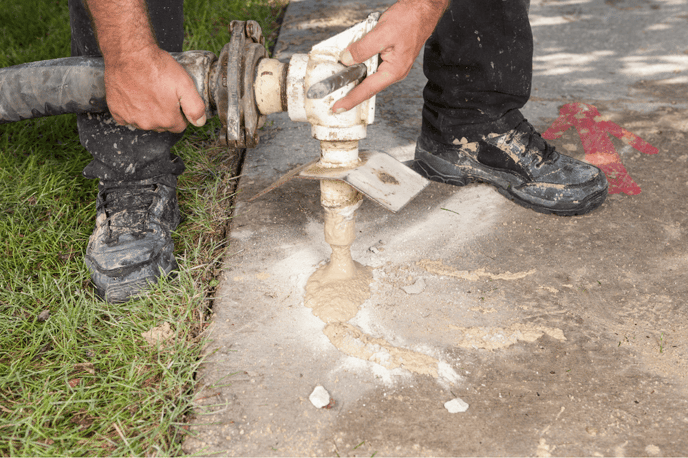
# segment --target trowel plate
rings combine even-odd
[[[361,163],[357,167],[345,169],[341,168],[326,168],[317,163],[311,165],[299,173],[299,178],[316,179],[333,179],[345,182],[389,210],[396,212],[400,210],[427,186],[429,181],[388,154],[376,151],[360,151],[359,156]]]

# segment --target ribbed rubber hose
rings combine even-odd
[[[0,68],[0,124],[19,121],[26,119],[70,113],[91,113],[106,112],[108,108],[105,100],[104,67],[103,58],[83,57],[70,57],[51,60],[29,63],[4,68]]]
[[[104,71],[104,63],[102,58],[88,57],[70,57],[29,63],[0,69],[0,124],[19,121],[26,119],[72,113],[99,113],[108,111],[105,96]],[[189,51],[171,54],[185,69],[192,79],[206,106],[206,114],[208,118],[216,115],[208,85],[211,68],[216,59],[213,53],[206,51]]]

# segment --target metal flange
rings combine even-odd
[[[255,21],[234,21],[230,24],[231,36],[230,42],[224,46],[219,56],[216,69],[211,76],[212,81],[213,98],[217,106],[218,115],[223,124],[221,141],[230,147],[239,148],[255,147],[258,143],[257,130],[263,125],[264,117],[258,111],[253,88],[258,63],[262,58],[267,57],[267,52],[264,46],[264,39],[260,25]]]

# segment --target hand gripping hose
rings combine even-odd
[[[99,113],[108,111],[105,95],[104,70],[103,58],[89,57],[69,57],[43,61],[28,63],[0,69],[0,124],[19,121],[26,119],[72,113]],[[216,58],[213,53],[205,51],[189,51],[171,54],[188,72],[206,105],[206,113],[209,118],[215,115],[208,84],[210,69]]]

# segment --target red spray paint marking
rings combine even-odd
[[[563,106],[560,111],[560,115],[541,136],[548,140],[558,138],[571,127],[575,127],[581,139],[584,148],[586,161],[599,167],[605,174],[609,183],[609,194],[622,193],[629,195],[635,195],[640,193],[641,189],[630,176],[621,162],[621,158],[608,136],[610,134],[615,136],[642,153],[649,154],[658,154],[658,149],[649,144],[639,137],[610,121],[602,120],[596,107],[583,103],[571,103]]]

